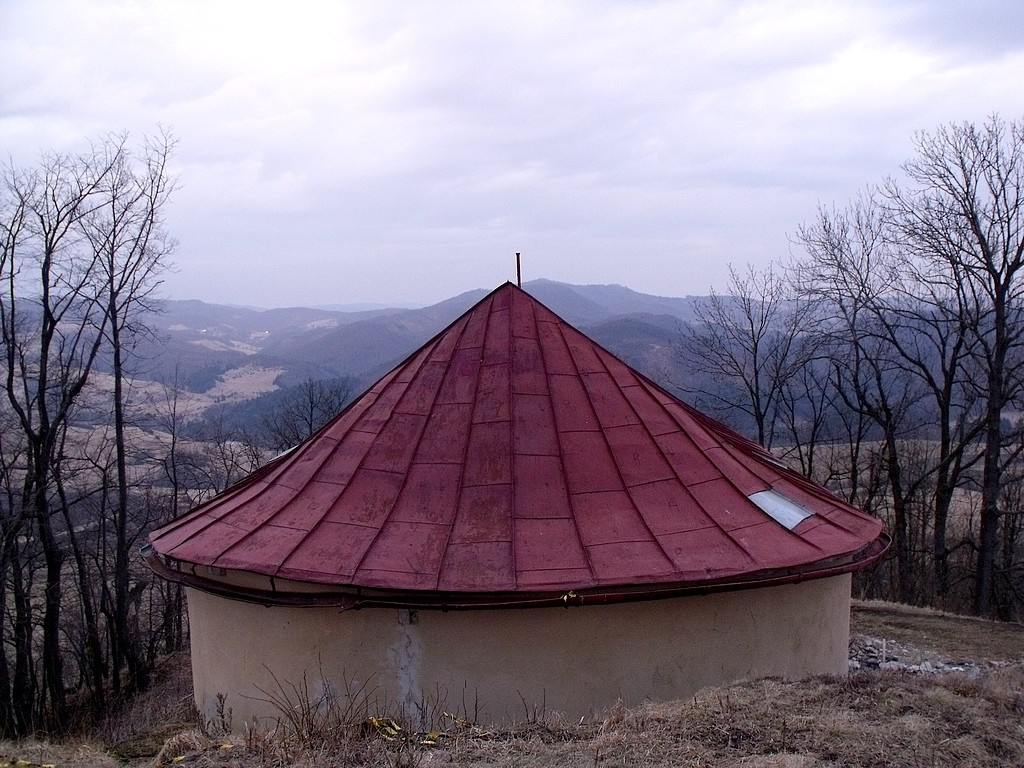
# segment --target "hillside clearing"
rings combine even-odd
[[[953,661],[971,661],[978,663],[1024,660],[1024,626],[1013,623],[1004,623],[946,613],[932,609],[920,608],[876,601],[854,601],[851,616],[851,633],[890,640],[919,649],[924,657],[932,656]]]

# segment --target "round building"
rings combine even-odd
[[[877,560],[888,544],[879,522],[785,467],[763,448],[680,402],[509,282],[492,292],[384,377],[311,438],[212,500],[150,534],[147,560],[156,572],[187,587],[196,701],[209,716],[223,696],[235,724],[270,724],[281,715],[268,693],[293,685],[315,697],[359,694],[380,707],[439,707],[483,722],[521,719],[548,710],[579,718],[616,703],[691,696],[698,688],[751,677],[846,673],[851,573]]]

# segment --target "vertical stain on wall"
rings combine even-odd
[[[418,614],[416,610],[408,609],[398,609],[398,628],[396,640],[387,653],[397,673],[397,682],[399,701],[408,709],[413,709],[419,702],[422,689],[421,680],[421,665],[422,651],[421,640],[418,628]]]

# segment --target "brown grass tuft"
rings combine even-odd
[[[381,766],[385,768],[411,768],[441,764],[457,768],[481,766],[532,768],[667,768],[671,766],[729,766],[753,768],[880,768],[884,766],[977,767],[1024,765],[1024,664],[998,666],[974,677],[965,674],[917,675],[904,672],[862,671],[847,677],[820,677],[797,682],[767,679],[704,690],[688,700],[612,706],[602,717],[578,724],[554,715],[504,728],[486,727],[451,718],[440,733],[422,734],[412,728],[383,728],[369,721],[338,723],[315,740],[301,738],[285,727],[271,733],[252,731],[244,736],[221,736],[192,726],[168,738],[156,756],[123,757],[129,766],[194,766],[198,768],[329,768],[333,766]],[[35,764],[80,765],[89,768],[114,768],[113,758],[92,747],[72,756],[66,747],[20,745],[20,757]]]
[[[195,768],[325,768],[336,766],[414,768],[443,764],[456,768],[483,766],[529,768],[665,768],[682,765],[763,768],[880,768],[884,766],[973,767],[1024,765],[1024,662],[1020,656],[1022,629],[898,606],[889,612],[874,603],[854,610],[855,631],[869,633],[867,625],[883,628],[892,642],[947,658],[959,658],[954,651],[985,651],[970,671],[928,675],[907,672],[861,670],[847,677],[819,677],[797,682],[767,679],[703,690],[690,699],[628,706],[618,703],[597,718],[579,724],[547,712],[514,726],[492,727],[445,715],[438,723],[402,722],[399,729],[374,724],[365,706],[341,708],[337,722],[316,722],[316,734],[285,722],[272,733],[252,731],[242,736],[225,736],[209,724],[198,724],[191,702],[190,676],[186,656],[171,660],[162,669],[160,687],[132,701],[119,715],[104,722],[99,734],[107,748],[90,744],[0,743],[0,754],[32,764],[100,768],[186,765]],[[281,689],[293,698],[304,691]],[[421,733],[417,729],[430,727],[441,732]]]

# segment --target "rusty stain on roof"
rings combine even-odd
[[[150,545],[163,561],[254,573],[336,589],[364,589],[397,596],[423,593],[523,595],[586,590],[635,589],[653,585],[691,586],[793,580],[831,570],[853,570],[876,558],[885,547],[880,522],[788,469],[759,446],[686,405],[625,364],[513,284],[496,289],[384,377],[311,438],[214,499],[150,534]],[[790,531],[748,498],[770,489],[812,513]]]

